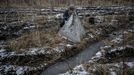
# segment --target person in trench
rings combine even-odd
[[[75,7],[74,6],[70,6],[63,14],[63,18],[61,23],[60,26],[60,27],[64,27],[62,26],[64,25],[67,20],[68,22],[69,17],[76,12]]]

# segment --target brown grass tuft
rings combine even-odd
[[[58,45],[59,43],[64,42],[65,42],[65,40],[59,37],[58,34],[49,34],[42,31],[38,31],[40,32],[33,32],[29,34],[25,34],[22,36],[12,41],[9,41],[9,48],[13,50],[16,50],[28,48],[41,47],[54,47]]]

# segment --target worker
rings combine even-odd
[[[67,20],[68,22],[69,17],[73,14],[75,13],[75,7],[74,6],[70,6],[64,13],[63,15],[63,19],[60,25],[60,27],[64,27],[62,26],[64,25]]]

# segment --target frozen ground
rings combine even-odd
[[[78,15],[83,18],[80,19],[85,22],[85,21],[88,23],[84,23],[84,26],[88,28],[86,28],[86,32],[87,32],[85,37],[81,43],[75,44],[69,41],[65,43],[59,43],[58,46],[51,48],[53,47],[37,47],[35,48],[33,47],[25,49],[22,49],[18,50],[20,51],[7,49],[7,40],[8,42],[17,38],[20,37],[27,32],[33,32],[37,30],[38,29],[37,24],[39,24],[32,21],[20,21],[25,23],[19,23],[20,26],[16,23],[11,22],[7,23],[0,22],[1,25],[0,28],[0,36],[1,40],[0,47],[0,73],[2,74],[9,75],[7,74],[15,75],[13,74],[22,75],[28,74],[30,73],[26,73],[30,71],[31,74],[35,73],[40,74],[42,70],[43,71],[51,72],[54,71],[53,73],[63,73],[62,75],[92,75],[92,70],[95,71],[97,65],[97,68],[102,66],[106,66],[109,70],[109,75],[117,75],[115,71],[111,66],[113,67],[117,67],[116,70],[122,66],[122,62],[117,59],[119,62],[114,61],[116,56],[120,58],[122,58],[120,55],[124,49],[128,49],[128,51],[132,51],[133,47],[133,39],[131,35],[133,35],[133,10],[134,12],[133,7],[120,6],[114,6],[110,7],[89,7],[81,8],[83,7],[78,7]],[[44,22],[40,25],[44,27],[42,28],[39,27],[39,31],[40,29],[44,31],[52,30],[49,32],[55,31],[59,29],[56,22],[60,20],[62,14],[65,9],[66,8],[55,8],[51,16],[49,15],[50,9],[43,9],[42,8],[40,13],[35,13],[37,18],[37,16],[41,16],[46,19],[40,20]],[[107,41],[103,41],[107,44],[96,50],[96,47],[98,47],[98,43],[94,45],[95,42],[100,41],[108,37],[110,36],[110,37]],[[53,63],[57,64],[61,62],[57,59],[61,59],[61,60],[66,63],[62,64],[59,64],[62,66],[55,66],[58,67],[63,67],[67,70],[61,69],[57,69],[55,68],[50,66],[50,63],[53,67],[52,62]],[[27,9],[20,9],[17,11],[21,13],[23,12],[30,13],[32,16],[31,12],[36,11],[40,11],[41,10],[36,9],[31,10]],[[134,67],[133,62],[129,62],[125,61],[125,65],[130,69]],[[72,68],[71,69],[66,67],[68,67],[66,60],[71,59],[70,62],[74,65],[70,67]],[[124,39],[123,33],[129,37],[124,36],[127,40],[124,41],[128,44],[126,44],[125,47],[121,45]],[[94,19],[95,24],[93,24],[93,25],[89,23],[89,18],[92,16],[95,20]],[[8,9],[6,10],[0,9],[0,13],[4,16]],[[93,68],[89,69],[91,68],[84,65],[88,65],[96,63],[96,62],[100,64],[95,64],[96,66],[93,65]],[[89,53],[88,54],[88,49],[84,49],[90,46],[92,46],[89,51]],[[132,56],[131,52],[127,52],[130,54],[124,56]],[[34,20],[34,16],[33,18],[29,20]],[[15,12],[18,9],[14,9]],[[86,19],[82,19],[84,18],[84,14]],[[2,17],[0,15],[0,21]],[[127,20],[131,20],[131,23]],[[55,27],[56,30],[52,29]],[[113,21],[111,23],[111,20],[115,20]],[[74,56],[74,59],[71,57]],[[65,73],[62,72],[68,71]],[[95,52],[91,51],[94,50]],[[77,60],[78,62],[74,61]],[[126,16],[127,13],[127,18]],[[6,25],[3,24],[8,24]],[[126,28],[131,28],[129,29]],[[116,31],[118,30],[119,32]],[[65,58],[67,57],[68,59]],[[64,66],[61,65],[66,65]]]
[[[100,74],[113,75],[120,75],[122,72],[123,74],[122,69],[124,72],[125,74],[129,74],[132,75],[134,73],[133,68],[134,70],[134,64],[133,55],[134,49],[133,45],[128,43],[129,42],[131,41],[127,41],[125,44],[121,45],[124,40],[127,40],[123,38],[125,38],[130,37],[128,36],[132,36],[127,34],[130,34],[134,32],[130,30],[132,29],[129,29],[127,30],[122,33],[122,31],[116,32],[117,36],[116,34],[115,36],[110,38],[109,42],[113,42],[111,43],[116,44],[116,47],[112,46],[111,45],[111,44],[106,43],[105,46],[100,47],[100,51],[97,52],[89,61],[84,64],[79,65],[72,69],[71,69],[65,73],[59,74],[62,75],[92,75],[102,73]],[[123,33],[128,35],[123,37]],[[130,39],[126,39],[128,40],[130,40]],[[125,53],[125,54],[123,53],[124,51]],[[123,62],[122,60],[123,60],[125,61]],[[130,63],[129,60],[131,61]],[[129,58],[130,56],[131,58]],[[123,58],[121,59],[119,58]],[[133,59],[131,60],[129,59]],[[124,68],[125,66],[125,70]],[[117,61],[114,61],[115,60]]]

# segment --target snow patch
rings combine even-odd
[[[9,72],[16,75],[24,75],[27,71],[32,70],[32,67],[24,66],[10,65],[3,65],[1,66],[0,67],[0,74],[2,74],[7,75]]]
[[[8,52],[4,49],[1,49],[0,52],[0,57],[3,58],[8,56],[8,57],[15,54],[15,52]]]
[[[118,43],[117,44],[121,43],[123,39],[120,38],[122,37],[118,37],[114,39],[110,42]]]
[[[54,16],[58,19],[61,19],[59,18],[63,19],[63,14],[58,14]]]
[[[69,71],[65,73],[61,74],[58,75],[89,75],[89,73],[84,69],[83,65],[78,65],[80,66],[76,66],[71,72]]]
[[[91,36],[89,37],[94,38],[94,35],[92,34],[88,34],[88,36]]]
[[[100,51],[96,53],[96,57],[101,57],[102,55],[102,53]]]
[[[110,72],[110,75],[117,75],[117,73],[115,72]]]
[[[16,73],[18,75],[23,75],[25,72],[25,70],[26,72],[28,68],[27,67],[23,68],[22,67],[18,67]]]
[[[133,68],[134,66],[134,62],[126,62],[127,66],[131,68]]]

